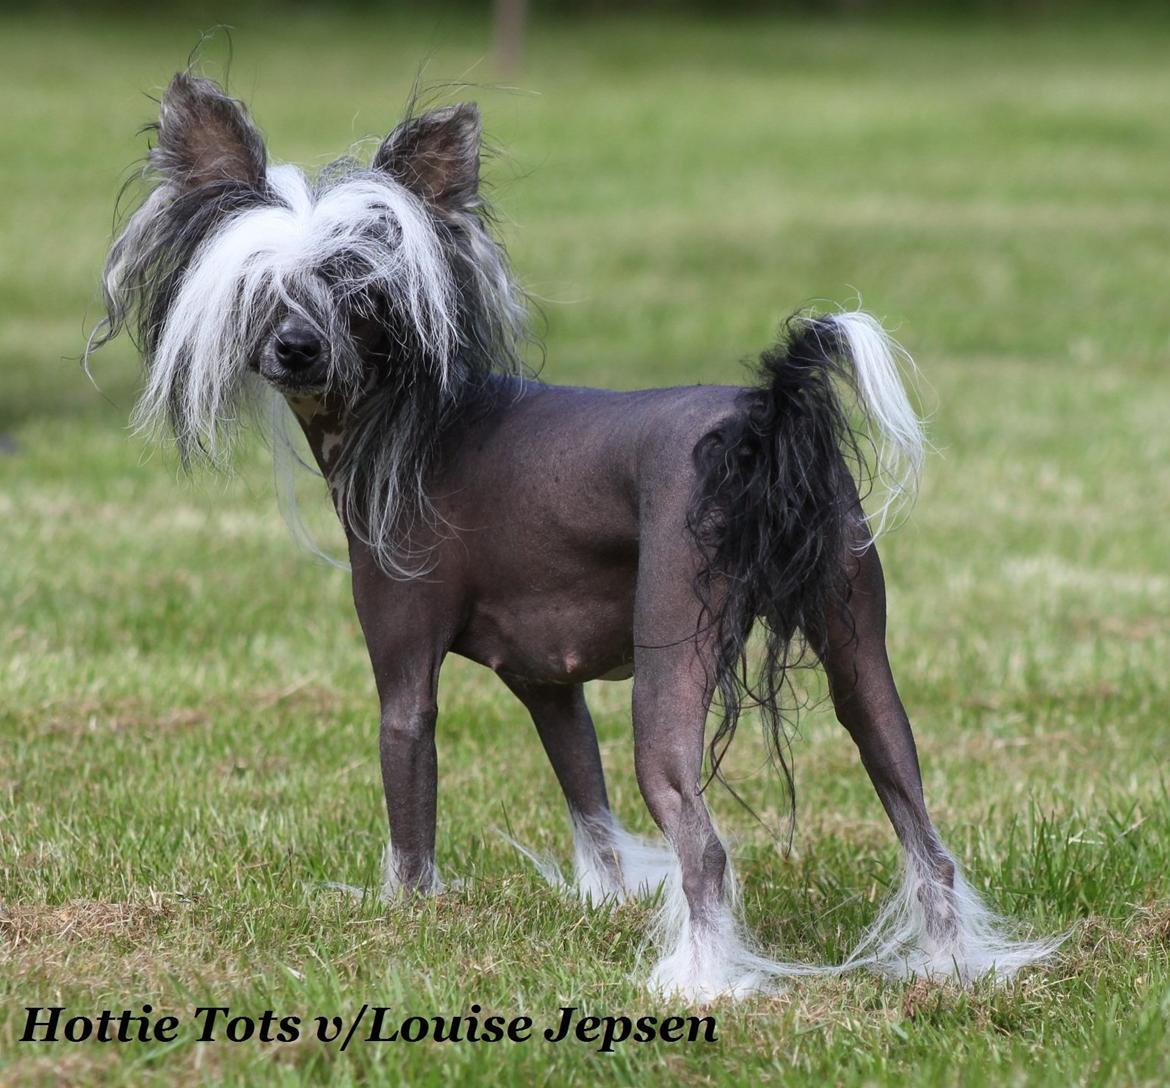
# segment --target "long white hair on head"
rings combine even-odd
[[[456,339],[456,296],[449,267],[428,214],[419,199],[393,180],[370,171],[334,180],[316,193],[300,169],[280,164],[267,171],[274,202],[234,213],[199,245],[168,308],[149,366],[148,381],[132,419],[138,430],[153,430],[170,421],[180,441],[195,443],[213,460],[221,453],[223,433],[239,418],[235,405],[251,377],[248,367],[278,315],[294,309],[320,327],[333,353],[342,349],[337,336],[335,308],[339,299],[373,293],[392,302],[444,388]]]
[[[511,277],[505,252],[490,232],[491,214],[478,187],[482,129],[477,108],[468,102],[408,117],[385,138],[368,167],[349,157],[325,167],[313,181],[292,165],[269,166],[266,149],[244,106],[207,79],[179,72],[162,98],[157,137],[140,177],[152,186],[111,247],[102,284],[107,315],[91,335],[85,357],[128,327],[143,356],[148,381],[132,417],[136,429],[153,433],[169,426],[185,463],[197,455],[222,463],[245,413],[266,425],[275,417],[260,410],[264,385],[253,367],[284,317],[295,314],[318,330],[329,354],[322,396],[343,419],[328,475],[334,503],[351,533],[367,545],[384,572],[412,578],[426,569],[427,543],[410,541],[415,525],[437,528],[438,519],[425,491],[426,477],[442,434],[468,398],[493,375],[521,373],[521,350],[529,338],[525,296]],[[350,329],[354,317],[381,328],[383,345],[360,347]],[[273,438],[281,481],[291,463],[282,413]]]

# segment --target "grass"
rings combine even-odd
[[[929,799],[947,840],[997,905],[1041,932],[1073,931],[1058,963],[1006,987],[967,991],[854,977],[796,985],[782,998],[716,1007],[719,1043],[628,1045],[609,1056],[584,1046],[290,1045],[193,1043],[190,1010],[209,1003],[252,1014],[353,1015],[364,1001],[430,1016],[491,1009],[550,1021],[564,1003],[598,1014],[660,1012],[629,975],[648,915],[641,905],[592,913],[546,889],[489,827],[566,854],[561,799],[527,721],[494,678],[457,659],[444,672],[440,734],[440,866],[468,882],[434,901],[389,908],[329,890],[324,881],[372,882],[385,831],[376,760],[376,702],[344,575],[298,554],[278,519],[263,450],[243,450],[237,476],[184,482],[167,454],[148,456],[124,428],[138,370],[126,343],[97,361],[101,397],[77,368],[117,188],[155,91],[185,58],[203,24],[6,16],[0,35],[3,153],[0,216],[0,435],[0,601],[0,1081],[18,1083],[518,1083],[1156,1085],[1170,1080],[1170,808],[1165,771],[1170,613],[1164,520],[1170,501],[1166,174],[1168,26],[597,21],[536,27],[520,94],[476,90],[504,155],[488,169],[517,269],[543,302],[548,379],[620,386],[735,379],[787,311],[811,299],[865,299],[917,354],[926,377],[936,446],[914,519],[883,546],[891,594],[891,653],[919,738]],[[490,81],[481,27],[454,18],[350,20],[300,14],[240,21],[231,83],[254,107],[277,157],[314,163],[391,124],[422,56],[430,77]],[[855,941],[897,872],[891,833],[847,740],[824,706],[804,716],[796,749],[801,816],[791,856],[723,794],[710,799],[736,849],[748,917],[767,948],[787,958],[836,959]],[[89,1013],[149,1003],[188,1022],[179,1044],[21,1045],[24,1005],[64,1005]],[[617,810],[635,828],[648,829],[632,773],[626,683],[591,692]],[[781,787],[746,728],[734,756],[742,794],[773,823],[784,815]]]

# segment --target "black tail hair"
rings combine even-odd
[[[842,381],[857,392],[848,339],[832,318],[790,317],[783,341],[760,357],[758,387],[744,391],[741,410],[731,421],[702,437],[693,452],[699,480],[688,514],[688,527],[704,559],[694,587],[704,608],[700,626],[710,633],[714,650],[714,695],[721,719],[709,745],[711,772],[739,799],[721,774],[721,765],[744,708],[759,708],[770,752],[784,774],[790,802],[787,843],[791,843],[795,819],[795,788],[787,723],[801,709],[793,695],[789,671],[823,650],[828,609],[847,605],[846,561],[850,550],[869,539],[858,495],[870,485],[863,435],[853,430],[836,384]],[[757,620],[763,630],[763,656],[754,669],[749,656],[749,639]]]

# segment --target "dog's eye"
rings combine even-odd
[[[389,341],[384,323],[373,316],[356,313],[350,318],[349,325],[351,336],[362,347],[368,351],[384,351],[388,345]]]

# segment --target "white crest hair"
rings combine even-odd
[[[471,107],[443,110],[404,122],[387,140],[371,168],[347,157],[324,168],[314,180],[293,165],[264,166],[263,143],[240,112],[208,84],[178,81],[204,97],[171,107],[164,98],[159,148],[151,153],[142,177],[155,183],[112,246],[103,283],[107,315],[91,338],[86,355],[129,326],[146,363],[147,383],[131,419],[138,432],[172,431],[185,464],[194,456],[225,463],[235,431],[245,415],[271,429],[281,509],[295,537],[307,543],[289,477],[302,462],[292,449],[289,409],[251,366],[284,317],[294,313],[316,328],[329,350],[326,398],[343,412],[343,434],[328,479],[335,506],[349,530],[367,545],[383,570],[395,577],[411,578],[426,570],[429,547],[410,543],[417,525],[439,526],[425,490],[425,478],[440,435],[469,389],[493,373],[517,373],[528,332],[526,298],[511,277],[505,253],[489,231],[491,215],[475,184],[467,184],[458,199],[437,206],[412,188],[396,137],[427,122],[458,123],[467,141],[463,151],[478,163],[478,116]],[[196,185],[174,165],[185,153],[172,118],[208,102],[231,118],[257,172],[251,179],[203,179]],[[393,346],[384,366],[368,366],[349,330],[354,314],[381,322]]]
[[[237,420],[235,405],[251,376],[246,366],[278,312],[295,311],[317,325],[337,355],[336,299],[375,293],[392,301],[425,354],[441,389],[446,389],[457,336],[456,296],[450,268],[429,215],[419,199],[388,176],[364,171],[315,188],[298,168],[280,164],[269,169],[267,178],[275,203],[250,207],[229,216],[197,249],[170,304],[151,360],[148,382],[133,416],[137,429],[154,431],[169,420],[183,439],[195,441],[213,459],[221,453],[223,431]],[[107,289],[116,296],[119,268],[112,269]],[[359,377],[334,370],[334,380]]]

